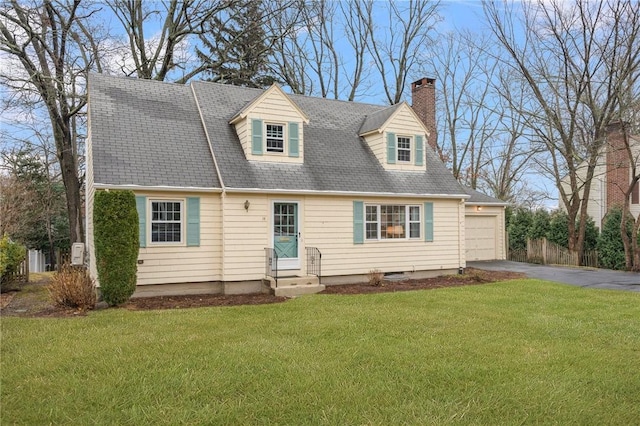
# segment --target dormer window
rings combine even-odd
[[[397,157],[399,162],[404,162],[411,163],[411,137],[403,136],[397,136]]]
[[[284,125],[278,124],[266,123],[266,151],[276,153],[284,153]]]
[[[234,126],[247,159],[253,161],[258,161],[299,164],[304,164],[304,125],[309,123],[309,119],[303,111],[275,84],[251,101],[228,122]]]

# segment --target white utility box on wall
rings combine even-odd
[[[74,266],[79,266],[84,265],[84,243],[80,242],[72,243],[71,258],[71,264]]]

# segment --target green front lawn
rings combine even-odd
[[[520,280],[503,283],[435,290],[355,296],[316,295],[271,305],[138,312],[115,309],[93,312],[88,317],[52,319],[2,318],[0,418],[3,424],[354,424],[510,424],[533,423],[581,424],[635,424],[640,418],[640,294],[576,288],[534,280]]]

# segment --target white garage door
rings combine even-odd
[[[493,260],[497,258],[496,253],[496,216],[466,216],[465,230],[466,240],[466,261],[485,260]]]

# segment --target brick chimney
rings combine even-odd
[[[429,145],[435,150],[437,145],[437,136],[435,112],[435,108],[436,104],[435,99],[435,79],[426,77],[411,83],[412,103],[412,107],[429,131],[430,133],[428,140]]]
[[[614,122],[607,127],[606,176],[606,212],[616,205],[622,208],[625,198],[624,193],[628,188],[630,181],[630,165],[628,153],[626,149],[624,127],[622,122]]]

